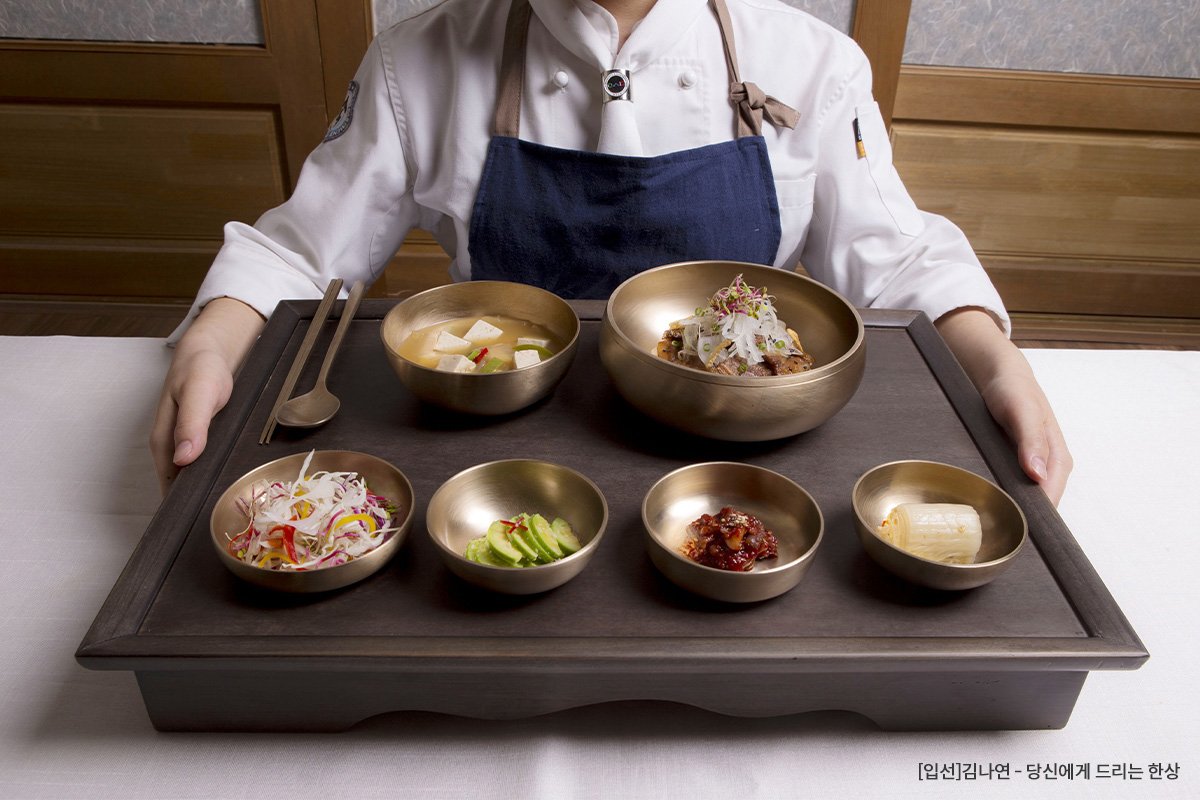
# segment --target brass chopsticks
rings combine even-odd
[[[277,414],[284,403],[289,399],[294,387],[338,295],[343,284],[342,278],[334,278],[330,282],[309,326],[264,426],[258,444],[268,444],[277,424]]]

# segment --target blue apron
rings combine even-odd
[[[738,78],[731,28],[723,0],[714,0],[731,80],[731,98],[738,113],[738,139],[654,157],[634,157],[556,148],[518,139],[519,111],[530,10],[527,0],[514,0],[508,20],[494,127],[472,215],[468,242],[473,279],[515,281],[539,286],[566,298],[605,298],[624,280],[645,269],[678,261],[717,259],[773,265],[781,237],[778,203],[761,123],[764,112],[772,123],[795,127],[796,113]]]

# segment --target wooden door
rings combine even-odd
[[[9,296],[185,300],[193,295],[220,245],[224,222],[233,219],[250,221],[288,196],[307,152],[320,141],[330,116],[318,32],[318,8],[314,0],[261,0],[262,45],[205,45],[0,39],[0,293]]]

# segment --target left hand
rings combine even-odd
[[[948,313],[937,321],[936,326],[979,391],[992,415],[1016,445],[1018,461],[1024,471],[1042,487],[1053,504],[1058,505],[1074,463],[1060,427],[1045,395],[1024,356],[1007,338],[987,313],[977,308],[963,308]]]

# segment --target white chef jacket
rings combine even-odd
[[[225,227],[225,242],[198,293],[192,314],[216,296],[236,297],[268,317],[281,298],[318,298],[331,277],[370,282],[381,273],[412,227],[428,229],[452,258],[451,278],[469,280],[468,230],[491,130],[501,49],[509,3],[492,0],[448,0],[377,35],[358,70],[355,100],[307,160],[291,198],[250,225],[233,221]],[[870,63],[848,36],[778,0],[728,0],[741,76],[801,113],[795,130],[763,125],[780,209],[782,236],[774,265],[793,269],[798,264],[859,307],[921,309],[933,319],[962,306],[984,307],[1007,333],[1009,320],[1002,302],[962,232],[946,219],[917,209],[892,165],[890,143],[877,105],[872,98]],[[519,137],[539,144],[595,151],[600,134],[602,69],[629,68],[635,120],[646,157],[734,139],[736,114],[729,100],[729,80],[716,18],[707,0],[659,0],[617,53],[618,31],[614,17],[590,0],[532,0]],[[855,117],[867,154],[861,159],[855,145]]]

